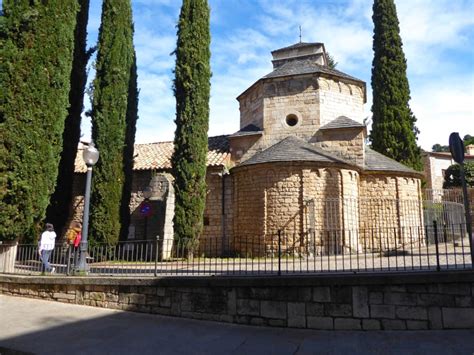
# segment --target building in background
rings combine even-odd
[[[444,174],[448,167],[456,163],[453,159],[450,152],[423,152],[424,171],[426,180],[426,188],[435,190],[439,190],[443,189]],[[466,147],[465,162],[474,161],[474,145],[469,145]]]
[[[230,135],[209,138],[207,182],[208,189],[203,233],[200,237],[200,253],[207,255],[224,255],[247,254],[263,256],[276,253],[277,238],[280,234],[283,251],[302,254],[318,254],[339,253],[364,250],[387,250],[423,241],[423,216],[421,199],[421,182],[422,174],[368,148],[366,144],[367,130],[362,122],[366,95],[366,85],[363,81],[328,67],[325,46],[321,43],[299,43],[273,51],[273,71],[255,82],[237,98],[240,105],[240,130]],[[174,201],[170,171],[170,160],[173,146],[172,142],[136,145],[133,189],[130,207],[132,218],[129,239],[152,239],[158,235],[168,240],[174,239],[172,225]],[[77,159],[76,171],[78,176],[73,218],[80,219],[83,166],[81,159]],[[151,197],[146,200],[152,212],[143,213],[144,191],[151,187]]]

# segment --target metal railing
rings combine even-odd
[[[201,241],[199,248],[186,242],[168,241],[163,239],[120,242],[113,246],[102,244],[89,246],[86,257],[89,275],[128,276],[158,276],[181,275],[185,276],[234,275],[249,276],[254,275],[313,274],[339,272],[379,272],[456,269],[466,269],[472,267],[469,242],[465,224],[440,224],[436,220],[432,224],[421,227],[379,228],[361,229],[336,229],[310,232],[303,235],[294,234],[281,230],[271,236],[239,235],[225,241],[219,238],[209,238]],[[13,273],[35,275],[42,274],[42,265],[36,245],[17,245]],[[79,250],[57,245],[51,253],[50,262],[56,273],[75,276]]]

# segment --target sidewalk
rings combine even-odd
[[[419,331],[351,332],[345,331],[331,332],[277,328],[251,327],[127,312],[0,295],[0,355],[22,354],[16,351],[38,354],[212,354],[387,354],[454,354],[458,355],[474,353],[474,331]]]

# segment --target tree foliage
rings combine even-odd
[[[461,178],[461,172],[459,163],[449,166],[445,173],[443,187],[444,188],[462,187]],[[466,183],[468,187],[474,187],[474,162],[464,162],[464,168]]]
[[[336,69],[338,62],[336,62],[333,56],[328,52],[326,52],[327,64],[327,66],[331,69]]]
[[[137,77],[136,56],[134,51],[133,63],[130,69],[130,77],[127,103],[126,126],[125,143],[123,151],[124,179],[121,206],[121,226],[120,239],[125,240],[128,235],[128,227],[130,223],[130,208],[129,206],[131,197],[134,155],[134,148],[136,129],[136,123],[138,119],[138,96]]]
[[[465,146],[471,145],[474,144],[474,136],[472,136],[468,134],[464,136],[463,141]]]
[[[55,191],[52,195],[49,204],[46,215],[46,219],[55,225],[56,231],[60,233],[66,224],[69,216],[72,194],[74,171],[74,164],[81,131],[80,127],[81,121],[81,116],[83,108],[84,92],[87,79],[87,64],[93,50],[86,50],[87,27],[89,10],[89,0],[77,0],[81,10],[77,11],[76,26],[74,34],[74,52],[71,72],[70,76],[71,88],[69,94],[69,107],[64,129],[63,134],[63,143]]]
[[[120,209],[125,180],[124,171],[124,159],[123,155],[127,128],[127,109],[129,105],[129,92],[132,68],[134,64],[133,29],[131,4],[129,0],[104,0],[102,6],[101,27],[100,25],[96,69],[96,77],[93,83],[92,127],[92,137],[100,153],[100,158],[94,170],[92,184],[90,216],[90,235],[92,241],[106,242],[112,244],[118,241],[122,226]]]
[[[432,146],[432,152],[449,152],[449,146],[445,145],[441,145],[437,143]]]
[[[26,0],[3,0],[3,14],[0,19],[0,80],[1,84],[0,97],[0,190],[0,238],[31,240],[37,235],[39,224],[44,218],[49,199],[55,186],[62,143],[62,135],[67,114],[71,67],[74,45],[74,31],[78,6],[77,1],[61,0],[40,1]]]
[[[174,152],[172,158],[175,194],[175,210],[174,223],[175,239],[191,243],[191,247],[196,247],[198,239],[203,227],[203,217],[206,194],[206,184],[205,180],[208,145],[207,133],[208,129],[210,89],[210,37],[209,8],[206,0],[183,0],[178,25],[178,37],[177,41],[174,89],[176,101],[176,129],[174,141]]]
[[[407,68],[405,56],[403,50],[395,4],[392,0],[374,0],[373,9],[374,34],[373,43],[374,57],[372,67],[372,76],[371,80],[373,92],[373,103],[372,107],[373,123],[370,138],[373,149],[417,170],[422,170],[421,150],[416,141],[419,132],[415,125],[416,119],[409,106],[410,94],[409,85],[406,73]]]

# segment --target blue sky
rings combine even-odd
[[[303,42],[322,42],[338,63],[338,69],[367,82],[368,100],[365,108],[366,116],[370,116],[371,100],[370,76],[372,56],[372,0],[210,0],[211,14],[212,57],[211,64],[213,73],[210,105],[211,109],[209,135],[230,134],[239,129],[239,111],[236,97],[258,79],[272,70],[270,51],[296,43],[299,39],[298,26],[302,26]],[[474,0],[396,0],[404,49],[408,63],[408,73],[412,99],[410,105],[418,120],[417,125],[420,130],[419,144],[428,151],[434,143],[447,144],[450,131],[458,131],[462,135],[474,133]],[[140,90],[139,117],[136,142],[141,143],[172,140],[174,132],[175,104],[172,88],[174,57],[170,55],[176,45],[176,26],[181,0],[132,0],[135,26],[135,45],[138,62],[138,83]],[[94,45],[97,39],[100,22],[101,0],[91,0],[88,45]],[[83,122],[84,138],[89,136],[90,124]]]

